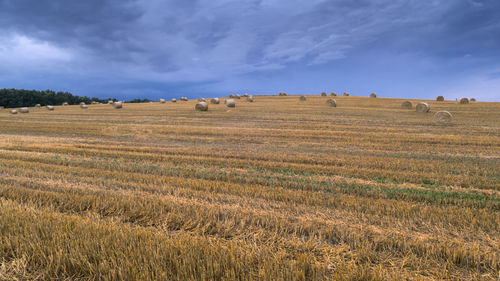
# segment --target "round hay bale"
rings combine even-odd
[[[471,98],[470,101],[471,102],[476,102],[476,99],[475,98]]]
[[[234,98],[239,99],[242,97],[238,94],[234,96]]]
[[[235,95],[231,94],[230,93],[229,98],[234,98],[234,96]]]
[[[328,99],[326,102],[326,104],[332,107],[337,107],[337,103],[335,99]]]
[[[417,104],[416,109],[417,112],[429,112],[430,108],[429,104],[424,102],[421,102]]]
[[[46,106],[47,110],[52,111],[54,110],[54,106],[48,105]]]
[[[176,98],[172,98],[171,101],[172,102],[174,103],[178,101],[177,100]]]
[[[84,104],[82,104],[81,103],[80,108],[84,109],[88,109],[88,105]]]
[[[327,96],[327,93],[326,92],[322,92],[321,95],[322,96]]]
[[[14,109],[9,111],[11,112],[9,113],[13,114],[17,114],[18,112],[18,111]]]
[[[114,103],[113,106],[115,109],[121,109],[123,106],[123,102],[119,101],[118,101]]]
[[[79,105],[85,105],[85,102],[80,102]]]
[[[438,111],[434,116],[435,122],[438,124],[447,124],[451,123],[453,118],[451,114],[447,111]]]
[[[29,113],[29,108],[27,107],[23,107],[21,108],[20,108],[18,112],[21,113]]]
[[[36,104],[35,107],[40,108],[41,106],[41,104]]]
[[[114,104],[114,101],[112,100],[108,100],[108,104]]]
[[[68,106],[69,105],[68,102],[63,102],[62,105],[64,106]]]
[[[202,101],[198,102],[195,106],[195,110],[198,111],[207,111],[208,109],[208,105],[205,101]]]
[[[228,107],[235,107],[235,103],[234,99],[229,99],[225,101],[225,106]]]
[[[336,96],[338,95],[334,92],[333,92],[329,95],[332,96]]]
[[[91,104],[93,105],[98,104],[100,103],[96,101],[92,101]]]
[[[459,99],[459,104],[469,104],[469,99],[464,97]]]
[[[377,97],[376,93],[371,93],[370,96],[370,98],[376,98]]]
[[[302,95],[303,96],[300,96],[299,100],[302,101],[306,101],[306,97]]]
[[[413,105],[412,104],[410,101],[406,101],[402,103],[401,106],[403,109],[411,109]]]
[[[252,96],[248,96],[247,98],[247,102],[254,102],[254,97]]]
[[[349,96],[349,93],[348,92],[344,92],[343,95],[344,96]]]
[[[444,101],[444,96],[438,96],[436,99],[436,101]]]
[[[166,100],[161,98],[160,100],[159,98],[159,103],[163,103],[161,104],[166,103]]]
[[[183,101],[188,101],[188,98],[186,97],[181,97],[180,100]]]
[[[201,102],[201,101],[206,102],[206,99],[204,98],[198,98],[198,101]]]
[[[218,98],[212,98],[210,101],[211,104],[220,104],[220,99]]]
[[[250,94],[246,93],[242,96],[245,97],[249,97],[249,95]]]

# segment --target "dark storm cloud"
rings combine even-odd
[[[222,0],[207,1],[113,0],[68,1],[56,0],[0,0],[0,63],[9,66],[10,71],[0,70],[0,82],[4,84],[30,77],[32,81],[57,81],[91,91],[97,88],[114,87],[117,92],[131,93],[130,87],[154,89],[148,92],[152,95],[170,88],[179,91],[183,82],[186,89],[204,88],[198,83],[206,82],[206,91],[228,90],[229,81],[241,81],[241,85],[249,84],[263,73],[270,77],[279,71],[284,84],[288,79],[281,76],[312,75],[318,68],[331,72],[330,76],[342,76],[334,70],[341,65],[353,71],[349,75],[358,75],[357,66],[361,67],[360,56],[368,63],[382,59],[395,68],[415,68],[404,64],[417,64],[425,71],[431,70],[437,73],[442,69],[444,81],[452,68],[463,68],[454,75],[474,75],[474,80],[482,75],[491,81],[491,73],[498,73],[500,53],[500,2],[493,0],[450,0],[446,1],[386,0],[357,1],[337,0],[324,1],[316,0],[246,0],[242,1]],[[264,83],[248,90],[276,90]],[[314,89],[306,85],[297,89]]]

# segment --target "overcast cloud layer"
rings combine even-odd
[[[96,0],[78,1],[56,0],[0,0],[0,88],[50,89],[68,91],[80,95],[123,98],[166,98],[184,95],[193,97],[226,95],[232,92],[314,94],[324,91],[349,92],[355,95],[368,95],[371,91],[387,97],[433,98],[440,93],[449,99],[465,96],[500,102],[500,0],[333,0],[329,1],[311,0],[196,0]]]

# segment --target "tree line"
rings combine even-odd
[[[6,108],[25,107],[31,107],[39,104],[43,106],[48,105],[60,105],[65,102],[71,105],[76,105],[82,102],[89,104],[93,102],[97,102],[106,103],[110,100],[116,101],[116,99],[100,99],[95,97],[91,98],[84,96],[77,96],[67,92],[56,92],[52,90],[39,91],[39,90],[10,89],[9,89],[0,89],[0,105]]]

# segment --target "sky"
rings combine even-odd
[[[289,94],[318,94],[322,92],[349,92],[353,95],[369,95],[372,91],[381,97],[432,99],[442,94],[447,99],[470,97],[485,101],[500,101],[500,0],[233,0],[4,0],[0,0],[0,88],[11,88],[65,91],[78,95],[116,99],[226,96],[231,93],[274,94],[285,91]]]

